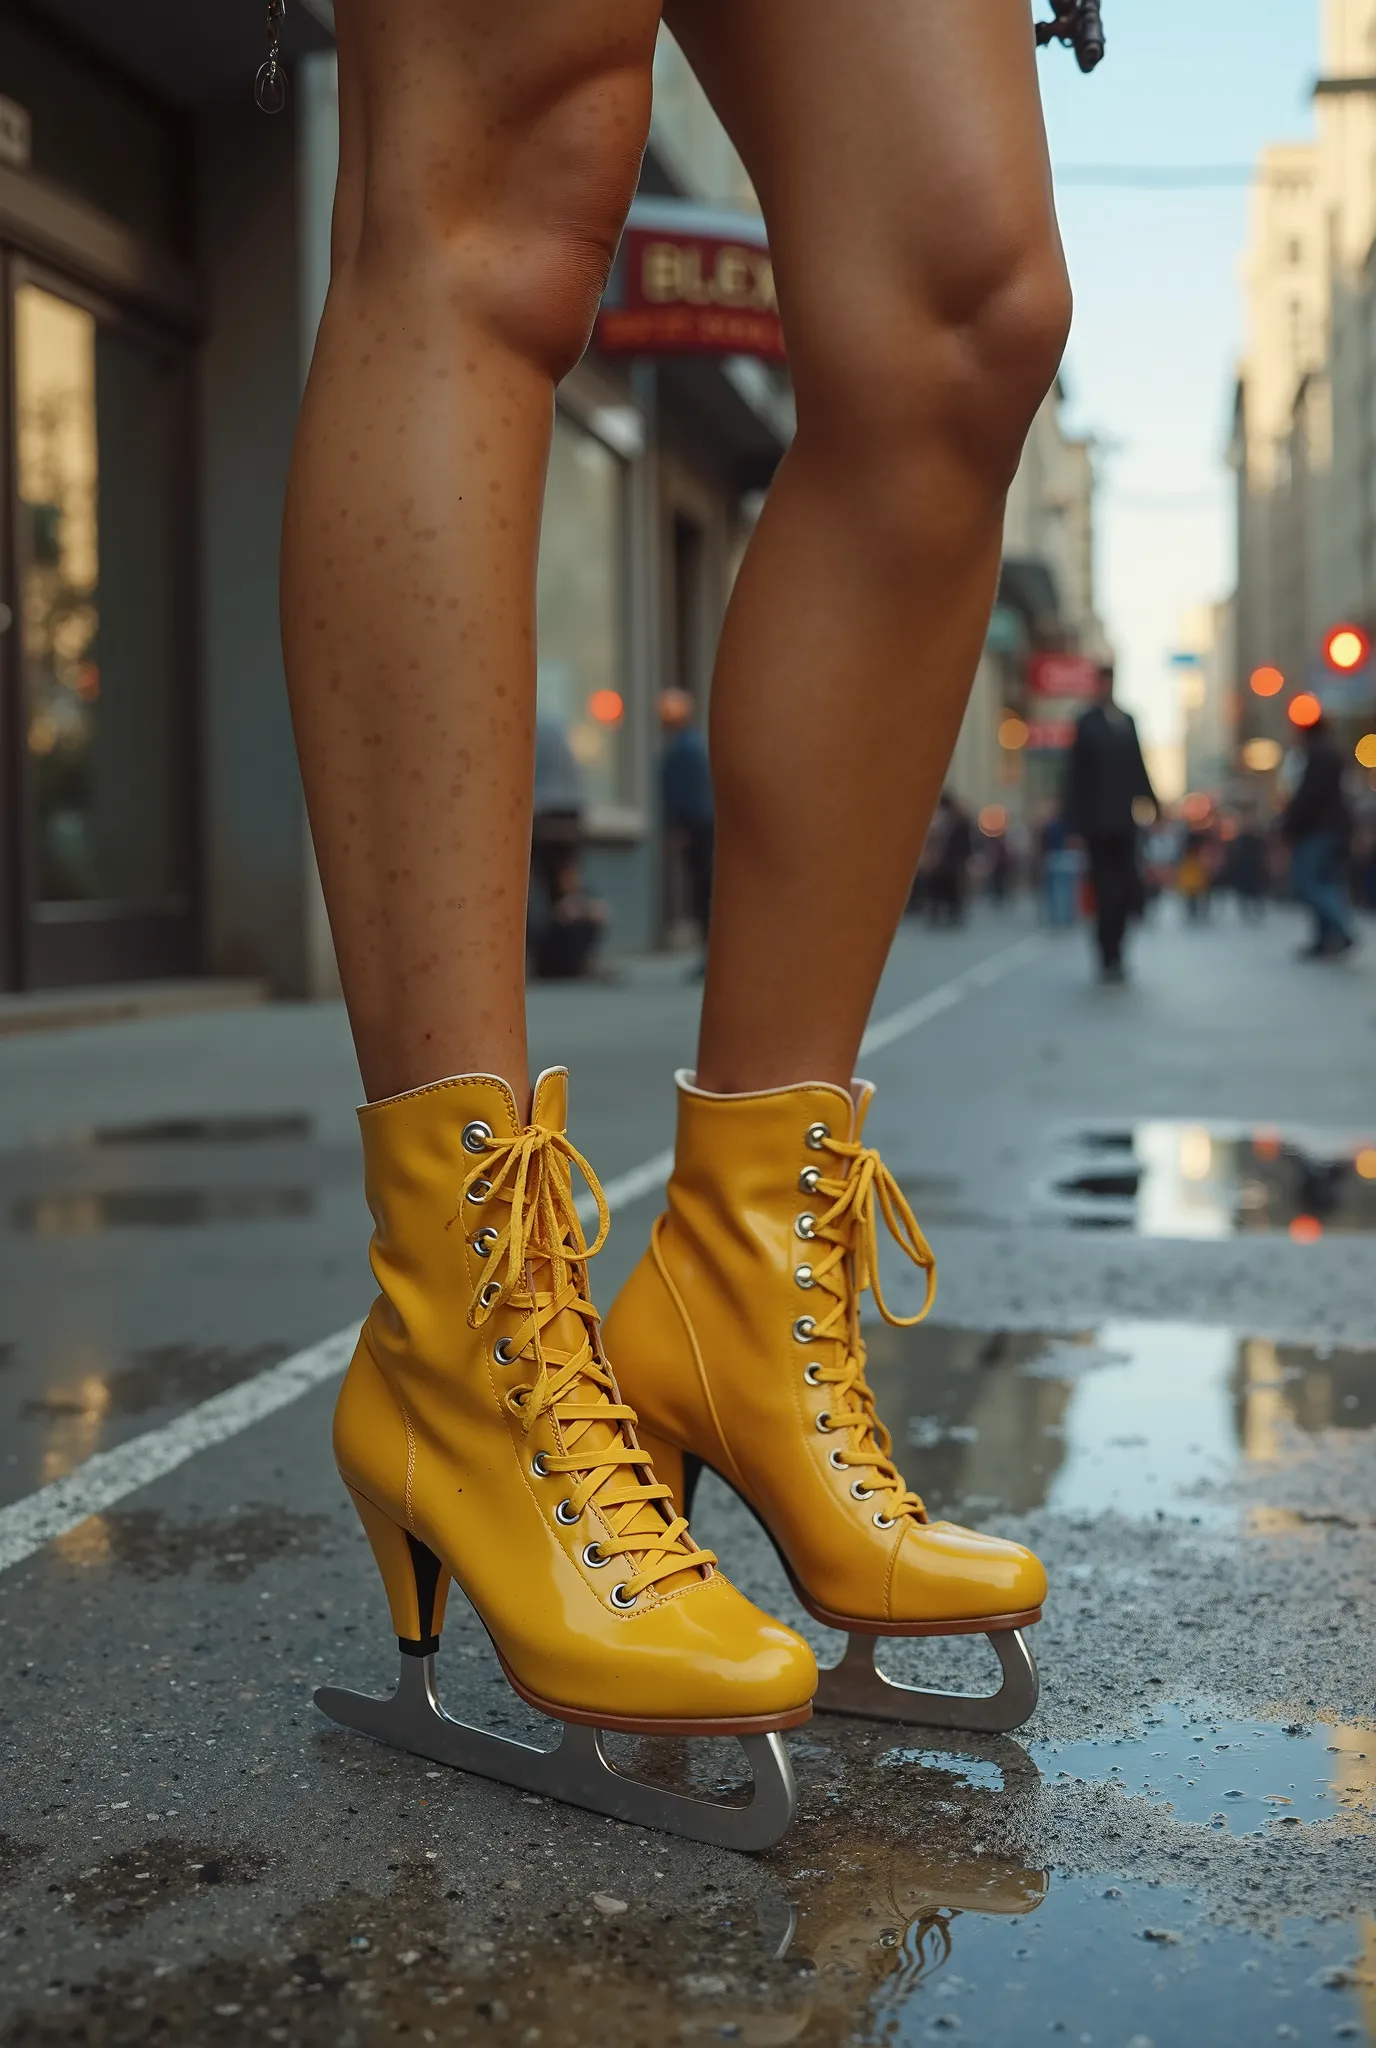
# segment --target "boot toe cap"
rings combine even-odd
[[[891,1616],[894,1621],[975,1620],[1025,1612],[1041,1607],[1047,1591],[1046,1571],[1038,1558],[1023,1545],[944,1522],[911,1525],[902,1543],[892,1581]]]
[[[691,1717],[751,1717],[793,1713],[811,1700],[817,1688],[817,1665],[811,1648],[794,1630],[758,1609],[718,1573],[711,1582],[665,1605],[679,1608],[676,1624],[685,1628],[691,1639],[683,1645],[688,1654],[680,1664],[675,1690],[682,1704],[671,1704],[670,1712]]]

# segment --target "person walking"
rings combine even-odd
[[[660,693],[659,718],[667,740],[660,762],[661,807],[668,842],[680,856],[688,885],[689,906],[706,946],[710,918],[715,836],[715,810],[708,748],[696,720],[696,705],[689,692],[674,687]]]
[[[810,1610],[861,1636],[990,1632],[1021,1687],[1014,1727],[1036,1695],[1009,1641],[1040,1614],[1046,1573],[1022,1546],[934,1520],[898,1469],[867,1383],[860,1294],[870,1284],[885,1315],[875,1239],[883,1221],[932,1287],[933,1258],[899,1186],[863,1128],[872,1090],[854,1077],[858,1049],[980,658],[999,572],[1006,492],[1064,348],[1070,318],[1026,0],[896,9],[888,0],[509,0],[336,0],[341,131],[330,284],[301,411],[284,515],[282,614],[287,678],[309,813],[366,1100],[360,1119],[378,1288],[336,1405],[334,1455],[380,1570],[403,1653],[399,1693],[352,1711],[406,1747],[434,1718],[429,1673],[453,1579],[482,1621],[514,1691],[571,1730],[546,1770],[578,1800],[624,1814],[627,1780],[603,1772],[585,1731],[743,1737],[786,1818],[792,1793],[768,1736],[807,1720],[819,1676],[807,1643],[745,1597],[690,1534],[688,1460],[716,1463],[772,1533]],[[711,683],[716,877],[696,1071],[682,1077],[669,1215],[604,1336],[589,1273],[609,1220],[595,1170],[569,1139],[567,1070],[530,1080],[523,968],[532,801],[538,537],[557,386],[585,350],[640,169],[662,13],[738,147],[766,216],[798,420],[735,579]],[[464,1733],[491,1774],[530,1782],[529,1749],[505,1767],[498,1737]],[[703,1828],[700,1804],[655,1792],[663,1826]]]
[[[927,903],[929,923],[933,927],[955,928],[964,923],[966,913],[970,864],[974,849],[974,826],[968,810],[953,792],[943,789],[931,830],[932,841],[930,866],[927,870]]]
[[[1156,801],[1133,718],[1114,701],[1114,670],[1107,664],[1100,669],[1098,701],[1077,720],[1068,768],[1065,797],[1066,824],[1084,842],[1095,903],[1095,932],[1102,981],[1112,984],[1124,981],[1123,947],[1129,917],[1142,909],[1142,884],[1138,863],[1138,829],[1144,811],[1155,813]]]
[[[1294,896],[1309,909],[1315,922],[1311,942],[1300,950],[1299,957],[1310,961],[1341,958],[1355,947],[1356,937],[1345,888],[1345,873],[1352,821],[1343,785],[1345,763],[1331,736],[1327,720],[1321,717],[1301,737],[1305,759],[1302,777],[1281,818],[1281,833],[1291,847],[1291,883]]]
[[[1076,900],[1083,860],[1082,852],[1070,843],[1070,836],[1061,804],[1052,804],[1046,807],[1039,826],[1037,840],[1040,864],[1040,896],[1042,920],[1054,928],[1070,928],[1076,921]]]

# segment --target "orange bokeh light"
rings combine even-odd
[[[1317,1242],[1322,1236],[1323,1227],[1319,1219],[1310,1215],[1301,1214],[1292,1219],[1289,1228],[1289,1236],[1294,1242],[1305,1243]]]
[[[1008,819],[1006,808],[997,804],[991,804],[984,807],[979,814],[978,822],[981,830],[987,837],[1000,837],[1006,831]]]
[[[1367,1146],[1357,1152],[1354,1163],[1358,1176],[1364,1180],[1376,1181],[1376,1147]]]
[[[620,693],[611,689],[600,689],[593,692],[588,701],[588,710],[593,719],[604,725],[617,725],[624,717],[624,703]]]
[[[1287,708],[1287,715],[1293,724],[1303,730],[1316,725],[1322,716],[1322,707],[1317,697],[1312,692],[1299,692],[1291,701]]]
[[[1341,624],[1333,628],[1326,637],[1324,645],[1324,658],[1331,667],[1339,672],[1350,673],[1362,667],[1369,657],[1371,649],[1370,640],[1362,629],[1350,624]]]
[[[1250,687],[1253,693],[1261,697],[1270,697],[1278,694],[1284,687],[1284,676],[1278,668],[1268,665],[1264,665],[1257,668],[1250,677]]]

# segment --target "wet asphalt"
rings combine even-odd
[[[778,1849],[750,1858],[663,1838],[379,1748],[320,1719],[310,1695],[322,1681],[386,1690],[396,1657],[371,1564],[328,1457],[328,1385],[91,1519],[0,1576],[0,2044],[494,2042],[631,2045],[676,2040],[1154,2044],[1361,2040],[1376,2036],[1376,1265],[1371,1189],[1376,1179],[1376,959],[1333,970],[1296,965],[1294,921],[1180,931],[1167,909],[1123,991],[1093,986],[1081,935],[1051,935],[1037,958],[874,1056],[875,1134],[928,1226],[942,1269],[937,1310],[918,1332],[872,1331],[872,1377],[907,1471],[935,1508],[1021,1536],[1048,1559],[1053,1593],[1032,1641],[1043,1671],[1041,1706],[1017,1737],[963,1738],[821,1716],[791,1739],[801,1814]],[[11,1037],[0,1048],[0,1508],[359,1317],[368,1298],[349,1039],[337,1007],[282,1007]],[[670,1139],[670,1070],[691,1057],[696,992],[675,960],[632,964],[617,985],[532,992],[535,1057],[574,1068],[573,1135],[610,1180]],[[901,934],[875,1014],[884,1017],[1023,934],[989,915],[959,935]],[[730,1495],[704,1486],[695,1523],[744,1587],[834,1655],[838,1644],[800,1616],[770,1551]],[[459,1602],[439,1662],[446,1703],[497,1731],[539,1738]],[[980,1639],[891,1646],[882,1661],[898,1677],[974,1685],[993,1667]],[[650,1197],[619,1212],[597,1279],[604,1302],[637,1256],[655,1208]],[[658,1760],[701,1790],[738,1773],[730,1747]]]

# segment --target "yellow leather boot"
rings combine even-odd
[[[565,1135],[567,1075],[558,1069],[541,1076],[527,1126],[506,1083],[490,1076],[463,1076],[369,1105],[360,1112],[368,1199],[375,1223],[370,1259],[380,1287],[340,1393],[333,1432],[336,1458],[380,1567],[403,1655],[400,1690],[383,1702],[330,1689],[316,1697],[331,1717],[427,1755],[628,1819],[740,1847],[776,1840],[792,1812],[792,1780],[777,1732],[807,1720],[816,1676],[811,1650],[793,1632],[754,1609],[694,1542],[643,1448],[604,1358],[585,1263],[604,1241],[608,1213],[593,1173]],[[566,1724],[560,1749],[549,1753],[465,1727],[442,1714],[434,1689],[433,1664],[451,1577],[478,1612],[512,1687],[532,1706]],[[742,1737],[757,1780],[753,1804],[736,1808],[666,1794],[611,1769],[595,1731]],[[596,1198],[600,1229],[586,1244],[571,1188],[576,1165]]]
[[[936,1282],[933,1256],[898,1185],[862,1136],[873,1089],[814,1084],[729,1096],[708,1095],[680,1073],[677,1143],[666,1214],[606,1321],[607,1350],[661,1473],[686,1513],[701,1464],[714,1469],[746,1502],[771,1537],[801,1602],[818,1621],[851,1635],[842,1663],[820,1674],[818,1707],[954,1727],[1004,1729],[1021,1725],[1036,1704],[1037,1672],[1019,1630],[1039,1618],[1047,1580],[1041,1563],[1025,1547],[932,1519],[897,1469],[868,1385],[859,1304],[867,1286],[890,1324],[914,1324],[930,1307]],[[988,1697],[923,1692],[890,1682],[873,1665],[876,1637],[987,1633],[1004,1669],[1001,1690]],[[887,1306],[878,1278],[877,1221],[880,1216],[901,1248],[927,1275],[927,1300],[918,1316],[900,1317]]]

